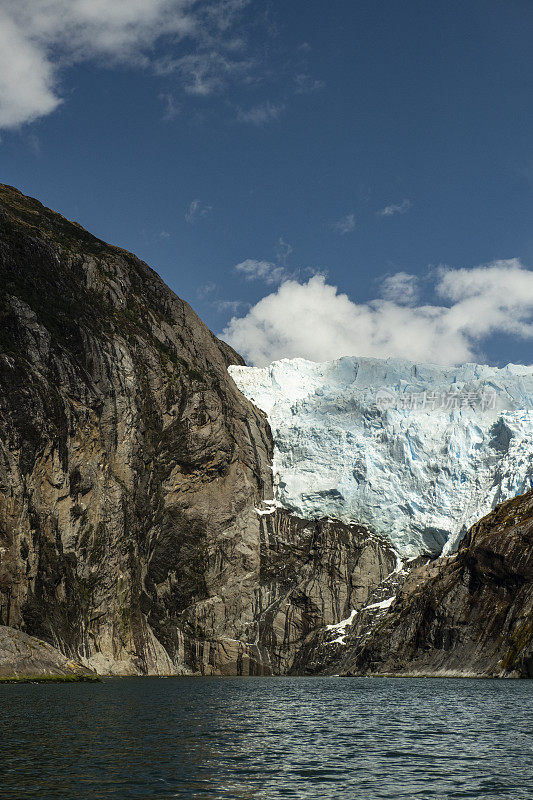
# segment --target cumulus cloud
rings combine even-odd
[[[284,108],[284,104],[274,104],[269,101],[265,102],[247,110],[239,109],[237,113],[237,121],[252,124],[261,127],[278,120]]]
[[[438,294],[444,299],[452,302],[448,315],[449,324],[454,328],[467,331],[475,340],[494,333],[500,332],[526,338],[533,337],[533,270],[524,268],[517,259],[496,262],[484,268],[449,270],[442,270],[437,287]]]
[[[492,334],[501,333],[533,339],[533,271],[524,267],[516,258],[469,269],[443,269],[435,275],[435,292],[443,304],[407,305],[390,295],[367,303],[356,303],[318,274],[304,283],[293,280],[285,280],[276,291],[260,300],[244,317],[233,317],[220,336],[254,364],[265,365],[276,359],[298,357],[321,361],[348,355],[379,357],[401,357],[418,361],[452,365],[477,359],[479,343]],[[401,272],[395,286],[413,284]]]
[[[59,68],[79,61],[94,60],[106,64],[121,62],[141,67],[151,66],[158,71],[178,72],[190,92],[204,94],[219,88],[227,74],[243,69],[243,59],[235,59],[231,54],[239,49],[239,41],[231,35],[230,28],[238,12],[247,4],[248,0],[216,0],[209,2],[190,0],[56,0],[2,0],[0,12],[0,127],[13,128],[35,120],[54,111],[62,101],[59,83]],[[168,57],[152,63],[154,44],[162,38],[174,52],[177,42],[187,41],[193,51],[177,59]]]
[[[280,283],[286,276],[285,268],[277,265],[272,262],[256,259],[246,259],[235,266],[235,270],[243,275],[246,280],[261,280],[270,285]]]
[[[26,37],[24,33],[7,15],[4,11],[0,11],[0,128],[13,128],[24,122],[31,122],[54,111],[59,105],[61,101],[56,92],[56,81],[53,67],[39,47]]]
[[[344,235],[351,232],[355,229],[356,225],[355,216],[353,213],[350,213],[333,223],[333,228],[338,234]]]
[[[412,206],[412,202],[408,199],[404,199],[401,203],[388,205],[377,213],[379,216],[388,217],[399,214],[404,214],[408,212]]]
[[[204,218],[212,211],[212,206],[204,204],[200,199],[195,199],[190,202],[185,213],[185,220],[190,224],[194,224],[203,218]]]

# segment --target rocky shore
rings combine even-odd
[[[67,658],[49,644],[12,628],[0,626],[0,683],[27,682],[76,682],[98,680],[96,674],[74,661]]]

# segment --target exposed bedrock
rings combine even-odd
[[[313,647],[299,666],[302,672],[331,672],[352,675],[413,675],[487,677],[533,677],[533,490],[524,495],[505,502],[471,528],[455,555],[420,564],[415,562],[394,587],[396,576],[389,580],[388,599],[381,603],[373,601],[359,612],[343,628],[341,637],[334,631],[317,632],[312,643]]]
[[[311,627],[335,622],[390,568],[394,560],[390,547],[365,538],[362,530],[318,521],[308,524],[280,512],[258,513],[272,497],[272,440],[266,417],[238,391],[226,368],[243,362],[238,355],[213,335],[186,303],[177,297],[148,266],[129,253],[105,243],[11,187],[0,187],[0,622],[48,642],[68,657],[77,659],[103,674],[253,673],[286,671]]]
[[[18,630],[0,625],[0,683],[37,681],[42,682],[75,682],[93,680],[97,679],[95,673],[87,669],[80,664],[66,657],[47,643],[30,636]]]

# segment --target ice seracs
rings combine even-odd
[[[273,467],[277,502],[305,518],[329,517],[362,524],[388,538],[403,556],[414,556],[422,552],[451,552],[468,527],[498,503],[533,487],[533,367],[512,364],[502,369],[471,363],[451,368],[399,360],[349,357],[321,364],[300,359],[278,361],[265,368],[230,366],[230,373],[241,391],[268,415],[275,443]]]

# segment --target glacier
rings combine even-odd
[[[453,552],[468,527],[502,501],[533,487],[533,367],[509,364],[504,369],[470,363],[455,367],[413,363],[405,360],[346,357],[320,364],[302,359],[283,359],[263,368],[230,366],[230,375],[244,395],[267,414],[274,440],[273,467],[276,504],[306,518],[327,517],[361,524],[390,541],[402,557]]]

